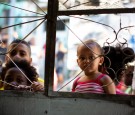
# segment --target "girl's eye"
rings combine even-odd
[[[83,57],[79,57],[80,60],[85,60],[85,58]]]
[[[96,57],[92,56],[88,58],[91,60],[96,59],[94,58]]]

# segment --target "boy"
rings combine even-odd
[[[15,39],[15,40],[11,42],[12,43],[8,46],[7,50],[7,54],[5,58],[5,63],[9,62],[11,59],[14,60],[18,60],[18,61],[22,60],[26,60],[27,62],[31,64],[32,62],[31,54],[31,50],[30,46],[26,41],[18,39]],[[32,88],[33,86],[34,91],[39,91],[39,90],[44,88],[43,85],[43,80],[39,78],[38,77],[38,82],[33,82]]]

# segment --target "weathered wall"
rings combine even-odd
[[[90,99],[72,98],[51,98],[47,97],[42,94],[26,93],[8,92],[0,92],[0,115],[135,115],[135,108],[125,104],[119,104],[114,102],[108,101],[99,100],[95,99]]]

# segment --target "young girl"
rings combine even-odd
[[[37,89],[38,86],[37,85],[35,90],[35,87],[34,89],[35,85],[34,83],[34,87],[31,83],[31,82],[35,82],[33,83],[37,82],[38,78],[37,75],[38,77],[38,75],[35,68],[29,64],[26,60],[19,60],[21,61],[14,60],[14,64],[12,61],[10,61],[6,63],[5,67],[3,67],[1,75],[1,80],[2,78],[4,90],[27,90],[31,88],[35,91],[42,91],[44,89],[38,88],[38,90]],[[15,66],[17,65],[18,67]],[[19,70],[18,68],[19,66]]]
[[[84,75],[80,77],[79,77],[74,81],[72,89],[73,92],[86,93],[101,93],[112,94],[116,94],[115,86],[111,78],[107,75],[100,72],[99,73],[99,68],[102,64],[104,60],[103,53],[102,49],[99,44],[92,40],[87,40],[89,41],[84,42],[84,44],[79,45],[77,49],[77,58],[78,56],[77,62],[79,67],[84,71]]]

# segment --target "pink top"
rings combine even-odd
[[[87,93],[103,93],[101,94],[105,93],[105,92],[102,86],[104,85],[102,84],[100,79],[104,77],[105,74],[102,74],[98,76],[97,79],[93,80],[91,80],[84,82],[78,82],[78,80],[82,77],[78,77],[74,82],[73,85],[72,92]]]

